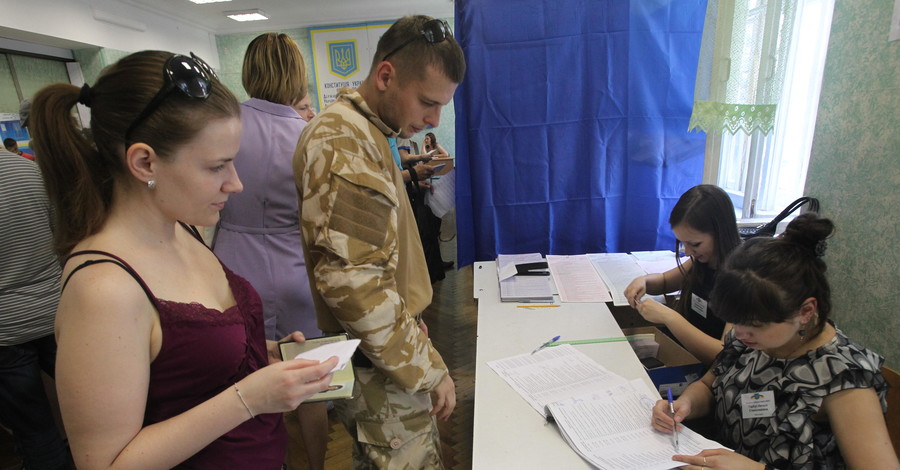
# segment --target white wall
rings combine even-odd
[[[0,0],[0,36],[19,40],[75,49],[88,46],[96,46],[131,52],[146,49],[159,49],[182,53],[193,52],[208,61],[213,68],[219,67],[214,35],[208,30],[173,17],[164,16],[132,4],[103,0]]]

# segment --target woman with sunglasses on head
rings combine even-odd
[[[684,347],[705,364],[710,365],[722,347],[723,334],[731,327],[714,315],[708,305],[709,296],[715,282],[717,269],[740,243],[734,210],[730,199],[725,191],[714,185],[703,184],[693,187],[683,194],[671,211],[669,223],[688,260],[668,271],[641,276],[633,280],[625,290],[624,294],[630,303],[647,321],[665,325]],[[681,298],[677,311],[651,299],[642,299],[645,294],[656,295],[673,292],[681,290]]]
[[[264,33],[253,39],[248,46],[243,60],[242,83],[250,98],[241,105],[242,132],[239,151],[233,164],[240,175],[245,190],[232,196],[222,212],[213,250],[224,264],[249,281],[260,294],[263,302],[263,314],[267,339],[276,341],[298,330],[308,337],[320,336],[305,263],[299,225],[298,205],[292,163],[296,145],[310,112],[306,70],[301,52],[295,41],[284,33]],[[303,404],[288,419],[297,420],[309,466],[313,470],[324,468],[328,436],[327,402]]]
[[[735,326],[726,336],[726,345],[710,371],[699,381],[691,384],[674,404],[676,422],[713,413],[720,443],[736,451],[706,450],[695,456],[675,456],[675,460],[689,464],[688,469],[830,469],[859,468],[900,469],[887,432],[884,417],[887,385],[880,371],[884,358],[847,338],[829,318],[831,311],[830,288],[823,259],[827,239],[833,232],[832,221],[805,213],[790,223],[781,238],[752,238],[733,252],[720,271],[711,300],[718,314]],[[674,424],[668,401],[659,401],[653,410],[652,425],[660,431],[671,432]]]
[[[225,267],[203,243],[193,225],[214,226],[229,196],[243,189],[232,164],[240,142],[239,104],[201,59],[157,51],[145,51],[129,55],[105,70],[93,87],[58,84],[43,88],[35,98],[30,121],[48,194],[58,216],[54,247],[65,258],[62,293],[56,323],[58,354],[56,379],[63,419],[77,468],[282,468],[286,443],[281,413],[296,408],[300,402],[327,387],[335,358],[321,363],[301,360],[277,361],[277,346],[265,341],[261,301],[251,285]],[[76,102],[91,107],[93,142],[86,140],[70,116]]]

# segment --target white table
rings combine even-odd
[[[592,468],[569,447],[554,425],[547,422],[528,403],[488,366],[487,362],[529,352],[558,334],[562,340],[585,339],[622,336],[622,332],[605,303],[563,303],[554,308],[518,308],[516,303],[504,303],[499,301],[499,286],[495,262],[479,262],[474,265],[474,295],[478,300],[477,341],[472,468],[489,470],[502,469]],[[627,342],[576,345],[580,350],[608,369],[628,379],[641,378],[653,389],[653,384]]]

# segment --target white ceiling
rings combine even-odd
[[[435,17],[450,18],[454,13],[453,0],[233,0],[225,2],[198,5],[186,0],[116,0],[122,3],[173,18],[217,34],[269,31],[311,26],[347,24],[371,21],[393,20],[408,14],[423,14]],[[226,17],[223,12],[259,9],[271,18],[267,21],[237,22]]]

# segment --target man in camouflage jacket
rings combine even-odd
[[[325,332],[343,332],[361,340],[360,351],[365,355],[354,359],[359,389],[353,399],[335,402],[335,408],[354,440],[354,468],[442,468],[439,438],[435,418],[447,419],[455,406],[455,387],[443,359],[433,347],[418,317],[431,301],[432,292],[421,243],[399,168],[395,165],[387,138],[409,137],[429,126],[438,126],[441,110],[450,100],[466,69],[462,52],[445,22],[422,16],[408,16],[397,21],[379,41],[370,73],[357,90],[342,89],[334,103],[314,120],[303,132],[293,161],[300,205],[301,228],[319,326]]]

